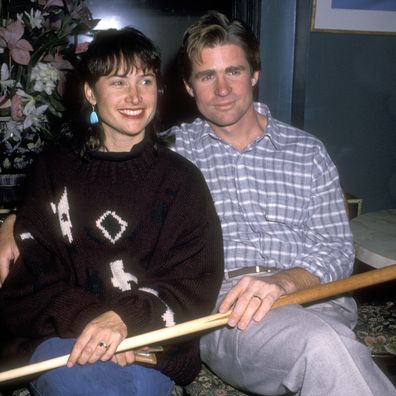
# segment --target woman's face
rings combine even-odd
[[[138,63],[131,73],[125,75],[122,69],[112,74],[100,77],[98,81],[91,87],[86,83],[84,87],[86,99],[93,105],[95,105],[104,133],[104,141],[106,148],[110,151],[128,151],[136,144],[143,140],[146,127],[154,117],[157,105],[157,87],[156,76],[150,71],[143,72]]]

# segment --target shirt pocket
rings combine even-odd
[[[267,221],[274,223],[279,223],[287,225],[300,226],[304,223],[307,215],[310,199],[308,191],[303,188],[294,188],[294,190],[278,192],[267,198],[265,205],[265,217]]]

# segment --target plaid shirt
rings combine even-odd
[[[174,149],[194,163],[202,172],[211,191],[222,226],[225,254],[225,266],[226,270],[258,265],[283,269],[302,267],[319,277],[323,283],[348,276],[352,271],[354,256],[353,242],[339,184],[338,173],[322,143],[311,135],[272,118],[267,105],[256,103],[256,110],[269,118],[264,135],[252,142],[242,151],[238,151],[215,135],[207,122],[197,118],[193,123],[171,128],[165,135],[175,135]]]

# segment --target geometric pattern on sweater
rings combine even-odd
[[[116,241],[119,240],[129,224],[125,221],[113,211],[108,210],[103,214],[100,217],[96,222],[96,226],[100,229],[104,236],[106,238],[111,241],[114,245]]]
[[[130,282],[138,283],[137,277],[132,274],[125,272],[123,262],[122,260],[117,260],[110,263],[110,267],[112,274],[111,280],[114,287],[118,288],[123,291],[131,290]]]
[[[118,288],[122,291],[126,291],[132,289],[130,282],[135,282],[133,283],[138,284],[138,278],[134,275],[130,273],[125,272],[123,262],[122,260],[117,260],[110,263],[110,267],[112,274],[111,281],[114,287]],[[160,315],[164,321],[166,327],[172,326],[176,324],[174,318],[174,313],[166,303],[159,297],[159,293],[155,290],[151,288],[140,288],[137,290],[141,291],[146,292],[155,296],[159,299],[166,309],[163,315]]]
[[[159,297],[159,293],[155,290],[151,288],[139,288],[138,290],[146,292],[154,295],[159,298],[160,301],[165,305],[166,309],[165,313],[161,316],[165,323],[165,327],[167,327],[174,326],[176,323],[174,319],[174,313],[168,305]]]
[[[33,235],[29,232],[25,232],[20,234],[20,238],[21,240],[30,239],[34,239]]]
[[[72,232],[71,234],[72,224],[70,218],[70,209],[68,200],[67,195],[67,188],[65,187],[62,195],[59,201],[58,205],[51,202],[50,203],[53,213],[58,215],[58,218],[63,236],[67,237],[71,244],[73,240]]]

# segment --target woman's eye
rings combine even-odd
[[[141,80],[141,84],[144,85],[152,85],[154,81],[153,78],[144,78]]]
[[[123,85],[123,81],[121,80],[114,80],[112,83],[112,85],[118,87],[118,86],[122,86]]]

